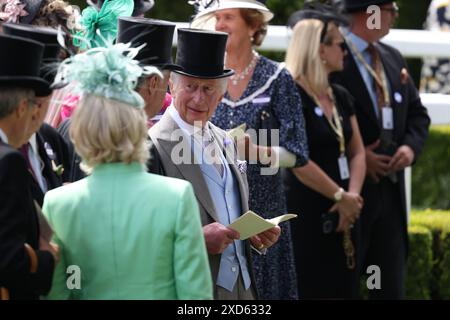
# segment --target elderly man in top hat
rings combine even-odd
[[[344,71],[335,77],[335,81],[347,88],[355,98],[355,109],[366,151],[367,176],[362,193],[365,203],[361,216],[361,270],[365,275],[367,266],[374,265],[380,267],[381,287],[369,291],[370,298],[395,299],[404,298],[404,279],[408,244],[404,169],[414,163],[422,151],[428,132],[430,121],[426,109],[421,102],[418,92],[409,75],[405,61],[397,49],[378,41],[388,33],[399,13],[395,2],[388,0],[344,0],[343,4],[344,9],[350,16],[351,24],[345,35],[349,53],[345,58]],[[374,5],[379,10],[367,12],[368,7]]]
[[[146,44],[139,52],[135,59],[139,61],[141,65],[157,67],[162,72],[163,78],[156,74],[149,76],[142,77],[137,85],[136,90],[143,98],[145,102],[144,109],[149,119],[153,117],[161,110],[167,89],[170,72],[174,70],[181,70],[181,67],[173,63],[172,58],[172,44],[174,31],[176,25],[167,21],[136,17],[118,17],[118,27],[117,42],[124,43],[130,43],[134,48]],[[70,180],[75,181],[84,177],[84,173],[79,168],[80,158],[74,153],[71,167],[72,171]],[[61,125],[58,130],[71,145],[69,135],[70,119],[66,119]]]
[[[220,32],[211,32],[192,29],[178,29],[178,46],[176,63],[184,69],[172,72],[170,86],[173,97],[173,103],[164,114],[159,122],[150,129],[149,133],[162,166],[161,170],[165,175],[190,181],[193,186],[199,205],[205,240],[209,256],[212,277],[215,284],[214,297],[221,300],[234,299],[252,299],[256,298],[250,251],[250,241],[256,248],[269,247],[277,241],[280,233],[280,227],[275,227],[254,237],[249,241],[242,241],[238,232],[226,226],[248,210],[248,187],[245,174],[245,165],[237,162],[233,141],[223,130],[211,124],[209,120],[224,95],[227,84],[227,78],[233,74],[233,70],[224,70],[224,57],[227,34]]]
[[[57,249],[41,238],[38,219],[29,187],[31,178],[28,172],[26,161],[17,149],[26,142],[29,137],[30,125],[35,112],[35,96],[44,96],[50,94],[49,83],[39,77],[39,69],[44,49],[43,45],[35,41],[13,36],[0,35],[0,102],[0,252],[0,283],[2,298],[21,299],[38,299],[39,295],[47,292],[50,288],[55,262],[58,256]]]
[[[69,151],[68,146],[61,135],[53,127],[43,122],[49,106],[51,94],[44,97],[37,97],[37,114],[33,121],[30,132],[31,138],[20,149],[26,159],[33,178],[32,191],[33,197],[41,207],[42,206],[44,195],[47,191],[63,185],[63,183],[69,181],[70,163]],[[44,52],[42,64],[40,68],[40,76],[49,83],[53,83],[57,71],[58,57],[61,48],[58,43],[57,38],[58,32],[51,28],[20,24],[12,24],[8,23],[3,25],[5,34],[18,36],[34,40],[44,44]]]

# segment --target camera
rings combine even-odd
[[[322,214],[322,232],[325,234],[330,234],[336,231],[337,228],[339,223],[339,214],[336,212],[328,212]]]

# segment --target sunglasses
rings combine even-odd
[[[342,42],[333,43],[336,44],[340,47],[342,51],[346,51],[347,50],[347,46],[345,42],[344,41]]]

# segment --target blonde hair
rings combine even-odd
[[[297,23],[294,28],[292,37],[286,53],[286,67],[296,81],[302,80],[314,94],[318,95],[329,87],[328,76],[326,69],[321,60],[320,53],[320,36],[325,24],[321,21],[316,19],[305,19]],[[326,36],[324,43],[326,44],[330,42],[329,37]]]
[[[125,162],[123,163],[139,162],[143,164],[148,160],[149,156],[146,134],[147,130],[145,114],[143,110],[115,100],[108,99],[104,97],[89,94],[83,97],[73,115],[70,130],[70,135],[76,151],[82,157],[82,169],[89,174],[96,165],[104,163]]]

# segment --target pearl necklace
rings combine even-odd
[[[243,80],[253,69],[255,67],[259,57],[259,54],[255,51],[253,49],[252,54],[253,55],[252,59],[245,69],[240,73],[236,73],[232,76],[230,78],[231,82],[233,85],[237,85],[239,81]]]

